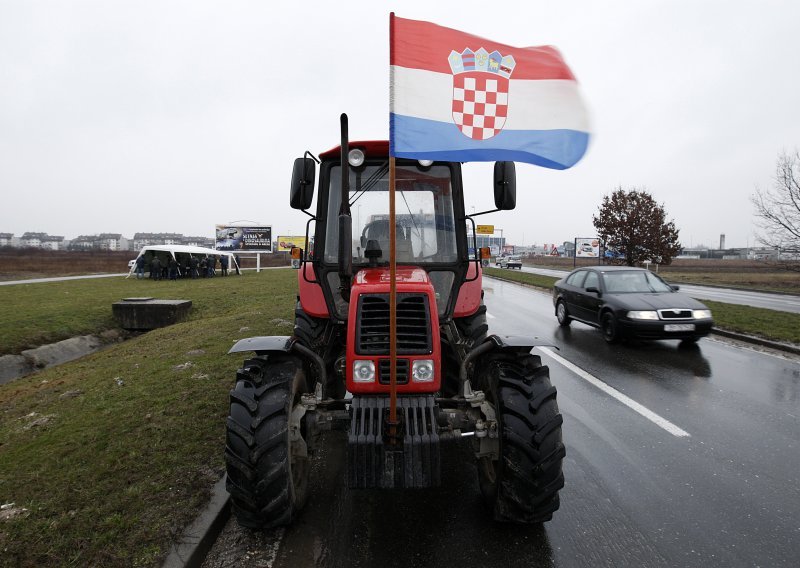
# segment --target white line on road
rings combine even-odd
[[[556,361],[591,384],[630,408],[674,436],[679,437],[690,437],[689,433],[618,391],[612,387],[557,354],[551,349],[547,347],[537,347],[537,348]]]

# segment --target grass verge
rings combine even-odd
[[[789,313],[766,309],[711,301],[702,300],[712,311],[716,327],[731,331],[755,336],[770,340],[789,343],[800,344],[800,314]],[[488,276],[521,283],[551,291],[556,278],[534,274],[494,268],[484,268],[485,272]]]
[[[172,541],[208,502],[211,487],[224,471],[222,452],[229,391],[242,356],[225,354],[235,340],[254,335],[291,335],[296,273],[290,270],[273,270],[245,276],[183,282],[140,282],[111,279],[64,283],[65,290],[50,300],[49,308],[25,306],[33,298],[41,298],[42,290],[17,290],[11,305],[24,315],[2,320],[3,337],[10,336],[5,326],[19,324],[20,317],[40,321],[48,338],[54,325],[67,336],[72,328],[88,333],[93,325],[109,325],[110,301],[133,295],[194,301],[190,321],[153,331],[90,356],[0,386],[0,503],[15,503],[0,519],[0,549],[4,565],[26,566],[159,566]],[[76,323],[60,312],[76,313]]]

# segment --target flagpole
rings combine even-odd
[[[389,243],[390,292],[389,297],[389,317],[390,382],[390,393],[389,436],[392,444],[396,443],[397,429],[397,386],[396,365],[397,359],[396,340],[397,336],[396,327],[396,237],[395,188],[395,158],[390,156],[389,161],[389,228],[390,232]]]
[[[389,244],[390,251],[389,256],[390,283],[389,304],[389,320],[390,392],[389,425],[389,437],[391,445],[396,443],[397,429],[397,386],[396,365],[397,361],[396,338],[397,334],[396,323],[396,239],[395,185],[396,181],[395,170],[395,159],[390,151],[389,164],[389,225],[390,229]],[[394,33],[395,17],[392,11],[390,17],[390,115],[394,107],[393,79],[391,75],[393,71],[394,43]],[[390,140],[393,140],[393,126],[390,120]]]

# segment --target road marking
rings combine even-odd
[[[562,357],[549,348],[541,346],[537,348],[556,361],[591,384],[630,408],[674,436],[679,437],[690,437],[689,433],[618,391],[612,387]]]

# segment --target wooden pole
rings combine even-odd
[[[396,365],[397,360],[396,335],[396,235],[395,222],[396,218],[395,207],[395,158],[390,156],[389,161],[390,168],[389,175],[389,229],[390,233],[389,244],[390,291],[389,295],[390,331],[389,337],[390,359],[390,414],[389,418],[390,436],[393,444],[397,433],[397,388]]]

